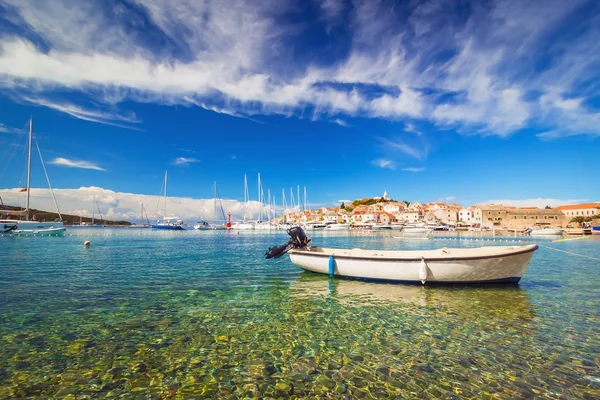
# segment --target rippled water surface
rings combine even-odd
[[[0,238],[0,398],[32,397],[67,398],[250,398],[254,397],[393,398],[600,398],[600,238],[558,243],[547,242],[537,251],[519,287],[426,287],[369,283],[335,278],[300,271],[286,257],[276,261],[262,258],[267,247],[287,241],[286,233],[266,234],[211,232],[160,233],[141,229],[70,229],[71,236],[60,238]],[[448,239],[412,243],[382,236],[313,236],[313,244],[331,247],[402,249],[481,246],[483,242]],[[83,240],[92,240],[91,248],[83,248]],[[485,245],[508,244],[488,241]]]

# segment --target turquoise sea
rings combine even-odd
[[[265,261],[264,250],[287,240],[285,232],[268,234],[213,232],[155,232],[139,229],[69,229],[73,236],[34,238],[0,237],[0,398],[124,398],[128,399],[253,398],[389,398],[500,399],[529,398],[570,399],[600,398],[600,237],[557,243],[543,240],[519,286],[431,287],[382,284],[336,279],[301,271],[286,258]],[[507,241],[476,241],[447,238],[409,243],[383,235],[313,235],[313,244],[331,247],[407,249],[515,244]],[[83,241],[91,240],[91,248],[83,248]]]

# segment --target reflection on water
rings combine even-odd
[[[148,234],[93,237],[91,249],[83,249],[81,237],[66,237],[59,240],[8,240],[2,242],[0,286],[0,398],[28,397],[33,398],[240,398],[251,397],[345,398],[592,398],[600,396],[600,324],[597,265],[592,261],[574,258],[542,249],[535,255],[520,287],[426,287],[382,284],[336,279],[301,271],[285,259],[269,263],[261,257],[265,249],[282,238],[270,235],[184,234],[178,236]],[[347,236],[318,238],[324,246],[400,249],[444,247],[447,243],[400,243],[392,238]],[[597,243],[562,243],[564,250],[600,255]]]
[[[325,276],[304,271],[290,284],[291,296],[301,299],[312,298],[330,298],[342,304],[352,306],[407,304],[427,309],[437,310],[442,309],[467,316],[471,313],[474,318],[486,313],[488,318],[529,320],[533,318],[533,310],[525,291],[517,285],[446,286],[430,288],[418,285],[389,284],[340,278],[331,279]]]

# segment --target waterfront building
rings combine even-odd
[[[600,215],[600,202],[591,203],[572,205],[565,205],[559,206],[556,208],[560,210],[570,219],[582,216],[586,218],[591,217],[596,215]]]

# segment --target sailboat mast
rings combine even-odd
[[[300,191],[300,187],[298,184],[297,189],[297,202],[299,211],[301,210],[302,202],[301,203]]]
[[[167,214],[167,171],[165,171],[164,184],[164,197],[165,209],[165,213],[164,217],[166,218]]]
[[[244,174],[244,221],[246,221],[247,215],[247,207],[249,199],[248,185],[247,180],[247,176],[248,175]]]
[[[269,223],[271,219],[271,196],[270,189],[268,189],[268,196],[267,194],[268,200],[268,208],[267,206],[268,213],[268,217],[267,219]]]
[[[214,183],[214,219],[213,223],[216,224],[217,220],[217,193],[216,180]]]
[[[95,197],[93,194],[92,214],[92,225],[94,224],[95,214]]]
[[[258,173],[258,193],[259,211],[259,216],[258,220],[261,221],[262,221],[262,202],[261,191],[262,187],[261,184],[260,173]]]
[[[306,211],[307,207],[307,193],[305,185],[304,187],[304,208]]]
[[[26,220],[29,220],[30,196],[31,182],[31,170],[32,148],[32,139],[33,131],[32,122],[32,118],[30,118],[29,125],[29,136],[28,149],[27,172],[27,185],[26,208]]]

